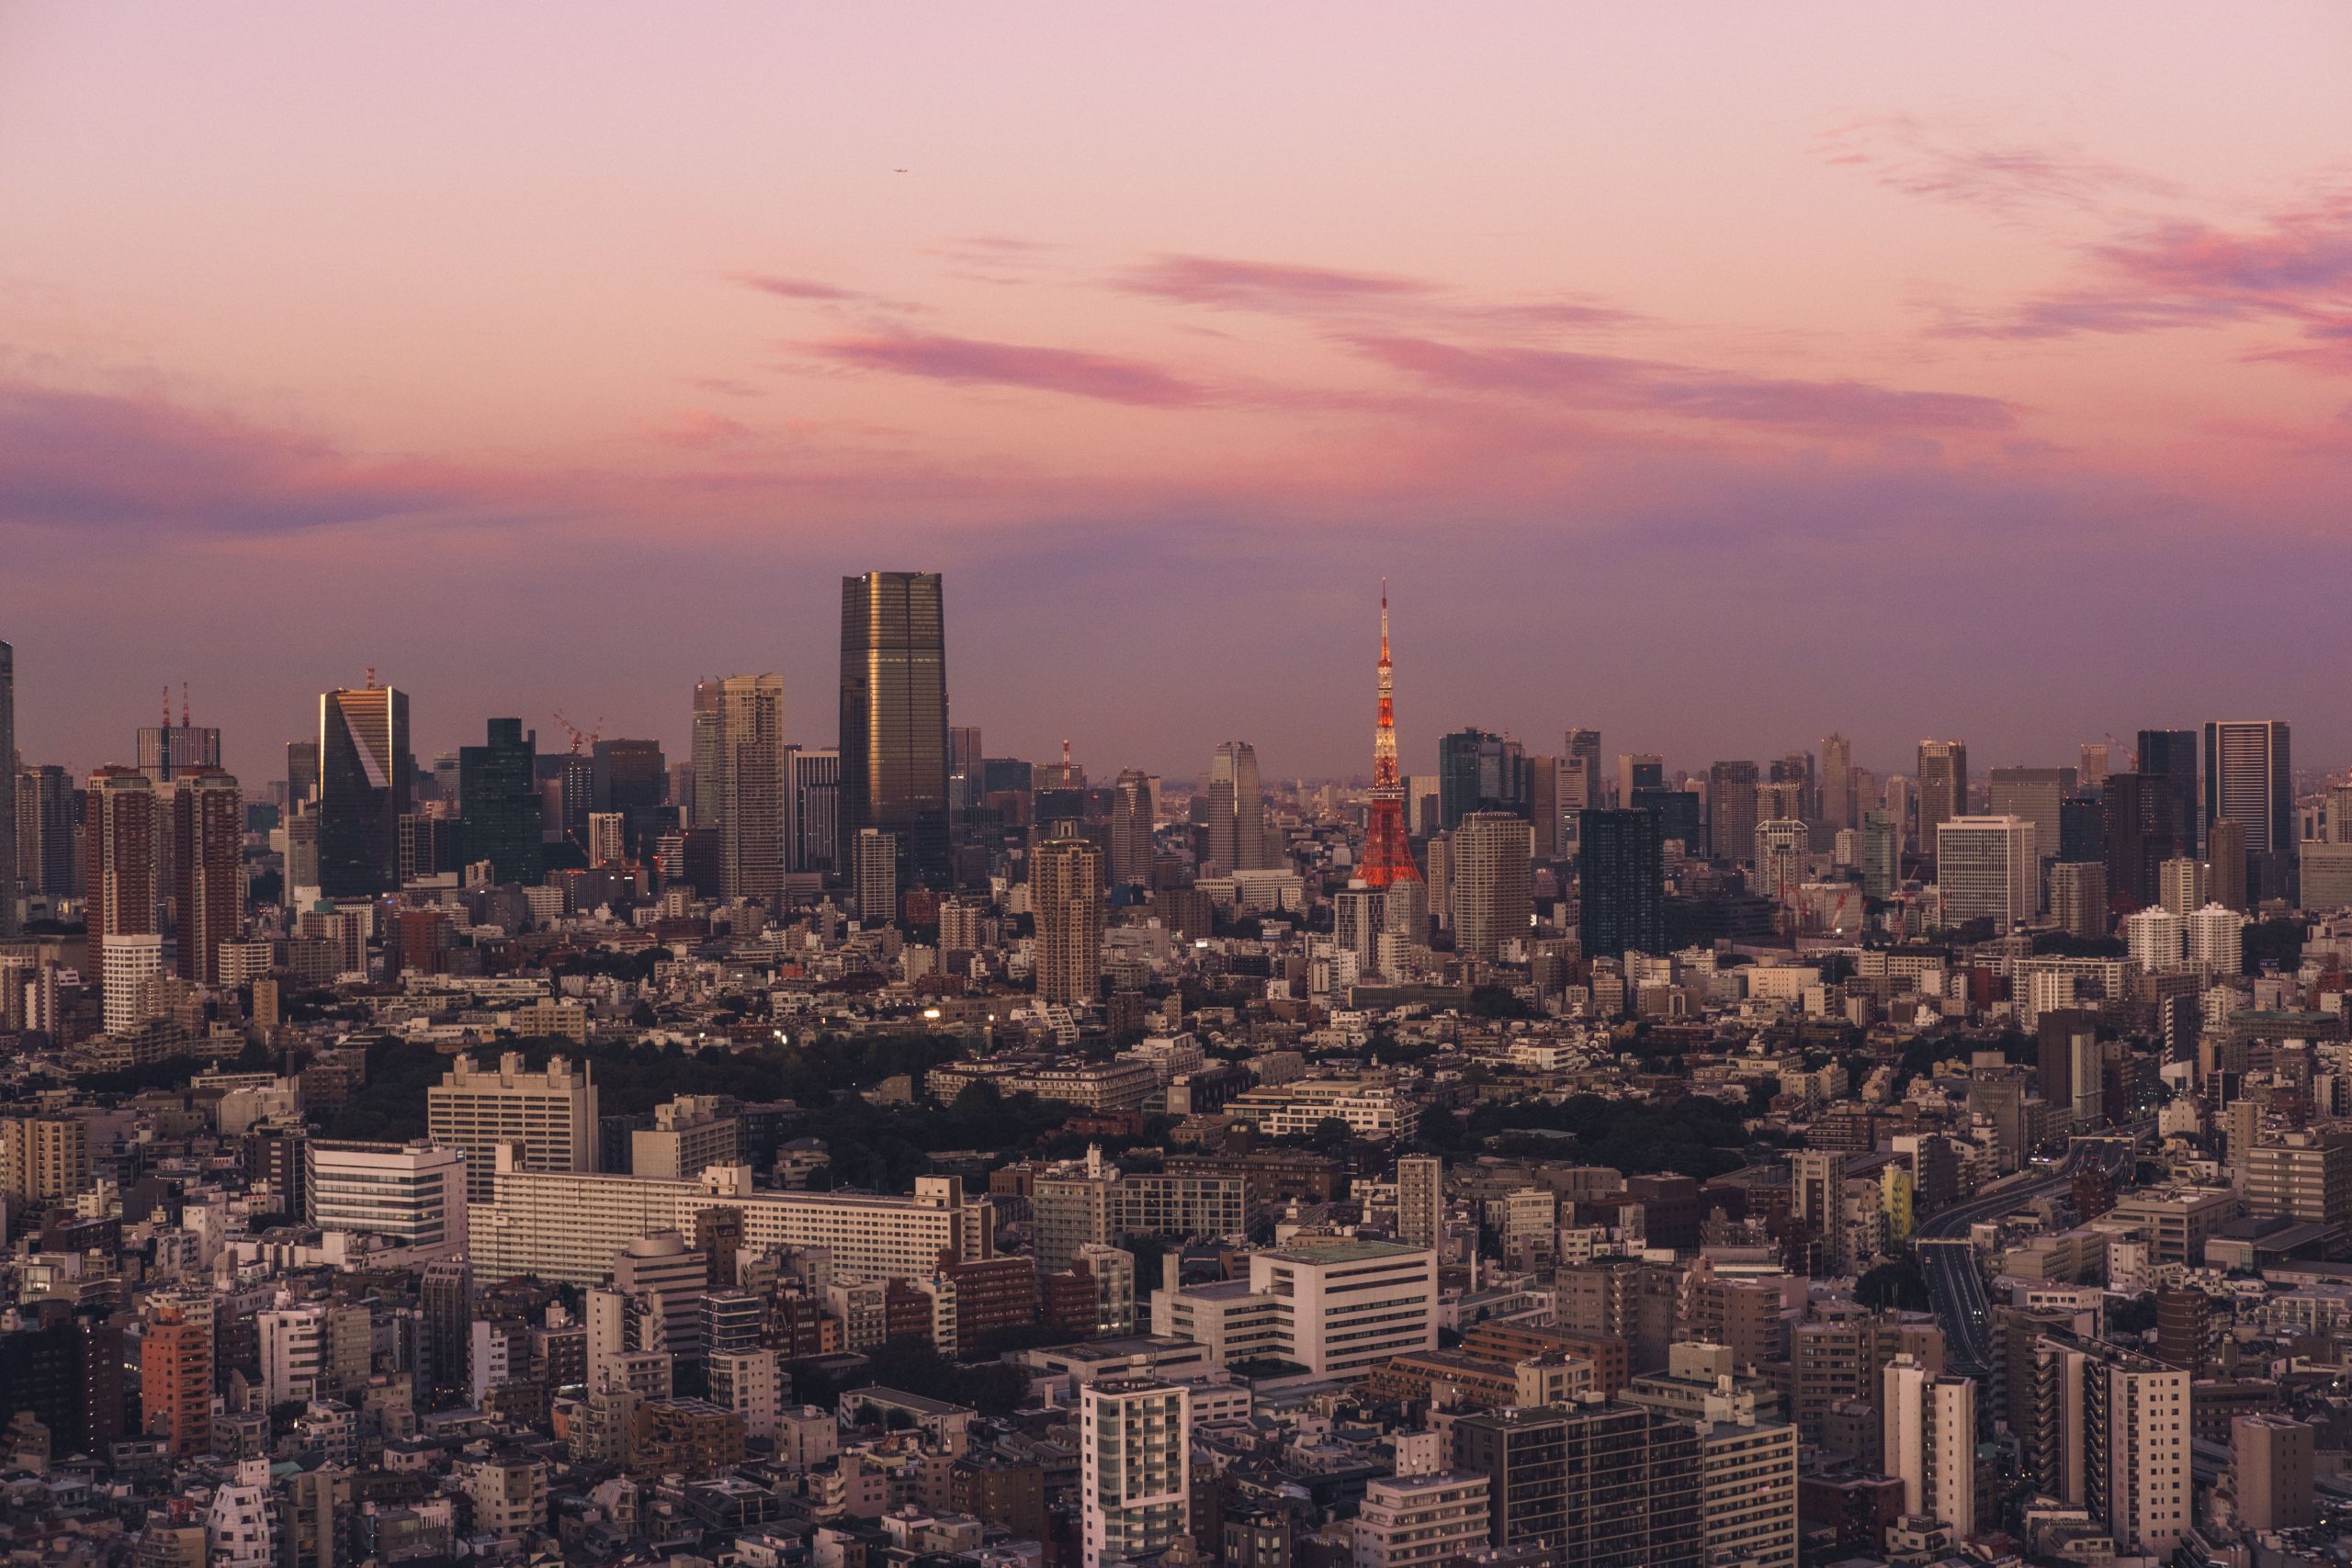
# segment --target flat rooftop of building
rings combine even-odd
[[[1431,1249],[1397,1243],[1376,1241],[1352,1241],[1322,1246],[1297,1246],[1273,1249],[1263,1255],[1281,1261],[1299,1264],[1340,1264],[1372,1261],[1427,1254]]]

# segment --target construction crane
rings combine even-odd
[[[2136,772],[2138,767],[2138,755],[2135,748],[2127,748],[2118,736],[2109,731],[2104,739],[2116,753],[2120,753],[2126,760],[2126,767],[2123,771]]]
[[[594,730],[583,731],[571,722],[560,709],[552,716],[557,723],[569,738],[571,753],[579,754],[584,747],[592,749],[601,737],[602,716],[595,720]]]

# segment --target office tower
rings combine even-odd
[[[839,814],[840,753],[831,749],[793,750],[790,760],[792,853],[788,869],[797,872],[820,872],[835,870],[840,861]]]
[[[721,731],[720,699],[721,682],[697,681],[693,695],[690,752],[691,796],[683,803],[686,826],[716,829],[719,824],[718,791],[720,779],[718,754]]]
[[[1633,803],[1636,791],[1664,788],[1663,759],[1656,753],[1621,753],[1617,760],[1617,782],[1615,797],[1621,804],[1629,806]]]
[[[1785,789],[1786,809],[1776,814],[1808,821],[1816,820],[1819,815],[1817,785],[1812,756],[1808,752],[1799,751],[1787,754],[1769,764],[1767,783]]]
[[[1970,814],[1966,743],[1962,740],[1926,740],[1919,743],[1917,754],[1917,840],[1924,852],[1936,846],[1936,829],[1947,819]]]
[[[1397,1199],[1397,1239],[1406,1245],[1421,1247],[1437,1247],[1442,1236],[1444,1218],[1443,1162],[1438,1156],[1408,1155],[1399,1156],[1396,1166]]]
[[[784,683],[780,674],[735,676],[697,686],[697,737],[709,742],[713,784],[707,795],[719,839],[719,898],[779,903],[786,893],[786,842],[788,833],[787,756],[784,737]],[[705,700],[711,705],[707,716],[699,710]],[[698,761],[697,795],[703,796]],[[704,737],[706,716],[712,731]]]
[[[287,744],[287,814],[289,818],[314,813],[317,805],[321,768],[321,750],[319,741],[313,739],[291,741]]]
[[[17,931],[18,859],[19,768],[15,736],[15,679],[12,646],[0,640],[0,938],[13,936]]]
[[[634,858],[646,855],[650,847],[649,834],[655,826],[667,794],[669,768],[658,740],[600,738],[591,747],[592,806],[595,812],[620,814],[627,822],[627,853]]]
[[[178,1303],[158,1302],[143,1324],[140,1338],[140,1384],[141,1429],[147,1436],[161,1438],[166,1453],[178,1460],[210,1451],[214,1327],[209,1307],[201,1317],[192,1317]]]
[[[1453,851],[1450,833],[1441,832],[1427,840],[1424,854],[1429,911],[1440,929],[1450,931],[1453,927]]]
[[[1359,876],[1332,894],[1334,916],[1332,943],[1339,951],[1356,955],[1360,976],[1379,972],[1380,938],[1384,931],[1387,893],[1384,890],[1370,888]]]
[[[2085,1507],[2112,1536],[2119,1552],[2162,1558],[2172,1551],[2190,1524],[2190,1372],[2109,1345],[2052,1334],[2042,1337],[2034,1349],[2035,1396],[2041,1414],[2028,1459],[2036,1486],[2058,1499]]]
[[[1855,827],[1859,824],[1860,805],[1857,793],[1850,742],[1843,734],[1833,734],[1821,740],[1819,784],[1821,818],[1833,829]]]
[[[1597,729],[1572,728],[1566,731],[1561,753],[1571,792],[1580,789],[1580,793],[1564,795],[1564,811],[1600,808],[1609,803],[1604,799],[1608,781],[1603,778],[1601,769],[1601,737]]]
[[[2339,1130],[2293,1131],[2252,1142],[2251,1148],[2231,1150],[2250,1213],[2258,1218],[2286,1217],[2313,1224],[2335,1226],[2352,1221],[2352,1134]]]
[[[1099,991],[1103,887],[1102,852],[1089,840],[1065,838],[1042,840],[1035,849],[1030,876],[1031,905],[1035,927],[1035,985],[1040,1000],[1070,1004],[1091,1002]]]
[[[2207,893],[2210,900],[2239,911],[2248,911],[2251,865],[2245,823],[2222,817],[2208,824],[2206,830],[2207,848],[2206,876]]]
[[[1208,864],[1219,873],[1264,868],[1268,865],[1264,801],[1254,747],[1247,741],[1220,742],[1213,755],[1207,792],[1206,843]]]
[[[1702,796],[1695,789],[1659,787],[1638,788],[1623,808],[1649,810],[1658,815],[1660,840],[1679,844],[1685,853],[1695,852],[1704,843]]]
[[[1475,812],[1464,818],[1452,835],[1455,950],[1464,956],[1493,962],[1507,942],[1522,942],[1529,934],[1532,917],[1532,830],[1524,818],[1498,812]]]
[[[2323,831],[2320,836],[2324,842],[2338,845],[2352,844],[2352,784],[2332,784],[2327,786],[2324,797]]]
[[[1499,812],[1527,818],[1531,795],[1529,763],[1522,746],[1518,740],[1474,728],[1441,737],[1439,750],[1440,814],[1442,825],[1450,829],[1473,812]]]
[[[1937,829],[1936,848],[1938,880],[1947,923],[1957,924],[1979,918],[1991,918],[1997,932],[2031,922],[2039,902],[2039,878],[2034,824],[2014,816],[1961,816],[1941,821]]]
[[[2054,859],[2063,863],[2105,863],[2104,799],[2104,781],[2088,792],[2070,795],[2060,803],[2058,834]],[[2049,858],[2050,845],[2040,844],[2045,858]]]
[[[2237,1517],[2244,1529],[2257,1532],[2305,1529],[2315,1524],[2314,1428],[2305,1422],[2277,1413],[2257,1413],[2231,1418],[2231,1451]]]
[[[464,1388],[468,1380],[468,1355],[474,1310],[470,1264],[462,1258],[446,1258],[427,1264],[419,1275],[418,1292],[421,1332],[417,1353],[416,1382],[421,1400],[428,1394],[447,1395]]]
[[[1579,815],[1578,868],[1580,946],[1583,956],[1621,958],[1627,952],[1665,953],[1663,844],[1657,813],[1642,809],[1588,810]]]
[[[1561,803],[1564,764],[1557,757],[1539,756],[1530,759],[1530,818],[1533,831],[1534,853],[1539,860],[1551,861],[1559,858],[1563,821]]]
[[[1900,879],[1902,827],[1899,818],[1887,810],[1871,810],[1862,815],[1859,860],[1864,894],[1868,897],[1883,898],[1891,896]]]
[[[2291,767],[2290,725],[2279,721],[2222,721],[2205,726],[2204,824],[2209,837],[2213,824],[2225,818],[2243,826],[2247,866],[2245,897],[2254,906],[2271,899],[2296,900],[2298,839]]]
[[[108,767],[94,772],[87,782],[85,810],[85,915],[89,976],[105,975],[105,949],[119,939],[159,934],[163,894],[155,854],[163,830],[153,784],[132,768]]]
[[[2193,729],[2141,729],[2137,736],[2137,748],[2132,758],[2132,771],[2144,777],[2159,780],[2172,805],[2164,820],[2179,823],[2186,837],[2179,845],[2181,854],[2196,854],[2201,841],[2199,814],[2200,736]]]
[[[481,1069],[470,1054],[458,1055],[440,1084],[427,1090],[428,1138],[435,1146],[464,1153],[469,1198],[484,1202],[495,1196],[495,1148],[501,1142],[517,1141],[523,1145],[521,1170],[543,1172],[589,1172],[597,1168],[597,1093],[587,1064],[553,1056],[542,1071],[526,1071],[521,1055],[508,1052],[494,1069]]]
[[[458,804],[461,825],[459,852],[466,863],[489,861],[493,881],[537,887],[544,879],[543,802],[536,782],[536,731],[526,731],[519,717],[488,718],[484,743],[458,749]]]
[[[155,784],[164,784],[190,773],[221,768],[220,732],[217,728],[189,726],[184,712],[181,725],[140,728],[136,737],[138,766]]]
[[[2084,743],[2080,748],[2078,777],[2083,786],[2096,789],[2109,774],[2110,764],[2110,747],[2105,743]]]
[[[895,834],[871,828],[858,829],[853,861],[853,884],[860,917],[868,925],[895,924],[899,917],[899,847]]]
[[[1366,837],[1361,869],[1362,878],[1370,888],[1385,889],[1399,882],[1419,882],[1421,876],[1408,842],[1402,784],[1399,777],[1395,728],[1393,664],[1390,652],[1386,592],[1383,585],[1380,650],[1376,669],[1376,704],[1374,780],[1368,807]]]
[[[2167,861],[2195,857],[2196,834],[2193,818],[2183,811],[2176,783],[2161,775],[2111,772],[2105,782],[2102,801],[2103,855],[2111,906],[2120,915],[2160,901],[2162,867]]]
[[[74,784],[72,777],[62,766],[47,764],[18,769],[17,779],[16,876],[25,894],[55,897],[70,897],[79,892],[80,868],[74,851]]]
[[[976,790],[982,776],[984,755],[981,727],[977,726],[951,726],[948,730],[948,762],[950,778],[964,776],[973,781]]]
[[[2037,1084],[2050,1108],[2079,1128],[2096,1127],[2105,1120],[2103,1056],[2091,1015],[2071,1008],[2044,1010],[2037,1018]]]
[[[1161,1551],[1189,1533],[1191,1495],[1190,1443],[1192,1415],[1189,1392],[1184,1385],[1143,1378],[1113,1378],[1088,1382],[1081,1394],[1080,1432],[1082,1568],[1100,1568]]]
[[[1153,854],[1153,829],[1151,794],[1148,777],[1137,769],[1123,770],[1114,786],[1110,828],[1110,870],[1114,885],[1144,886],[1149,884]]]
[[[70,1203],[91,1185],[92,1170],[86,1123],[81,1117],[28,1115],[0,1118],[0,1194],[5,1194],[17,1212],[38,1212]]]
[[[2061,861],[2051,866],[2050,893],[2052,924],[2068,935],[2086,940],[2101,940],[2108,935],[2112,920],[2104,864],[2098,863]]]
[[[870,827],[895,834],[900,860],[899,886],[947,890],[954,883],[947,819],[948,729],[942,582],[938,573],[876,572],[842,580],[840,720],[842,832],[847,835]]]
[[[1711,766],[1708,778],[1709,852],[1713,861],[1735,862],[1752,852],[1756,821],[1758,770],[1753,761],[1720,761]]]
[[[1899,1355],[1886,1368],[1880,1404],[1884,1470],[1903,1483],[1905,1514],[1928,1516],[1949,1525],[1956,1536],[1963,1538],[1975,1534],[1976,1386],[1973,1379],[1937,1374],[1908,1354]]]
[[[338,689],[322,695],[320,710],[318,823],[319,887],[327,897],[368,897],[397,887],[397,819],[411,809],[414,766],[409,740],[409,705],[405,693],[374,684],[371,671],[368,686],[358,689]]]
[[[1705,1562],[1701,1506],[1702,1460],[1699,1438],[1692,1424],[1633,1404],[1611,1404],[1515,1409],[1464,1417],[1454,1425],[1458,1467],[1489,1480],[1491,1546],[1523,1553],[1543,1551],[1558,1568],[1698,1568]]]
[[[1991,771],[1990,803],[1992,816],[2016,816],[2034,824],[2037,853],[2043,861],[2058,858],[2062,842],[2064,802],[2075,792],[2076,770],[2069,768],[1996,767]]]
[[[221,945],[240,938],[244,895],[243,859],[243,808],[237,779],[215,768],[182,773],[173,793],[173,854],[177,926],[175,947],[177,971],[182,978],[211,987],[222,984],[219,957]]]
[[[405,1250],[412,1265],[434,1258],[464,1257],[467,1249],[467,1155],[421,1140],[404,1144],[312,1138],[303,1141],[302,1213],[309,1223],[322,1231],[384,1239]]]
[[[1778,817],[1759,820],[1755,828],[1748,881],[1751,890],[1785,907],[1793,905],[1809,874],[1811,833],[1807,822],[1794,817]]]

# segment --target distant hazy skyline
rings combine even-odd
[[[1270,777],[1368,771],[1377,582],[1394,579],[1403,761],[1425,773],[1442,731],[1480,723],[1548,751],[1571,723],[1688,769],[1852,736],[1864,765],[1904,769],[1922,735],[1966,737],[1973,766],[2072,762],[2081,740],[2220,717],[2286,717],[2305,766],[2352,759],[2341,671],[2352,485],[2352,11],[2314,2],[2267,6],[1034,6],[1013,8],[32,4],[0,6],[0,637],[17,647],[19,740],[28,762],[123,761],[169,681],[257,784],[333,684],[379,675],[412,693],[419,757],[479,739],[483,716],[516,713],[556,749],[552,709],[683,751],[695,677],[779,670],[796,738],[832,740],[839,576],[873,568],[945,573],[953,721],[982,726],[989,752],[1194,774],[1220,738],[1253,739]]]

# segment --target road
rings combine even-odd
[[[2147,1128],[2145,1123],[2109,1135],[2074,1139],[2066,1156],[2046,1175],[2031,1179],[2009,1179],[2007,1184],[1939,1212],[1921,1224],[1912,1239],[1934,1309],[1945,1331],[1949,1369],[1961,1375],[1981,1375],[1990,1369],[1992,1354],[1990,1310],[1982,1268],[1968,1235],[1974,1224],[1997,1218],[2070,1190],[2075,1172],[2094,1160],[2104,1165],[2111,1177],[2129,1168],[2136,1138]]]

